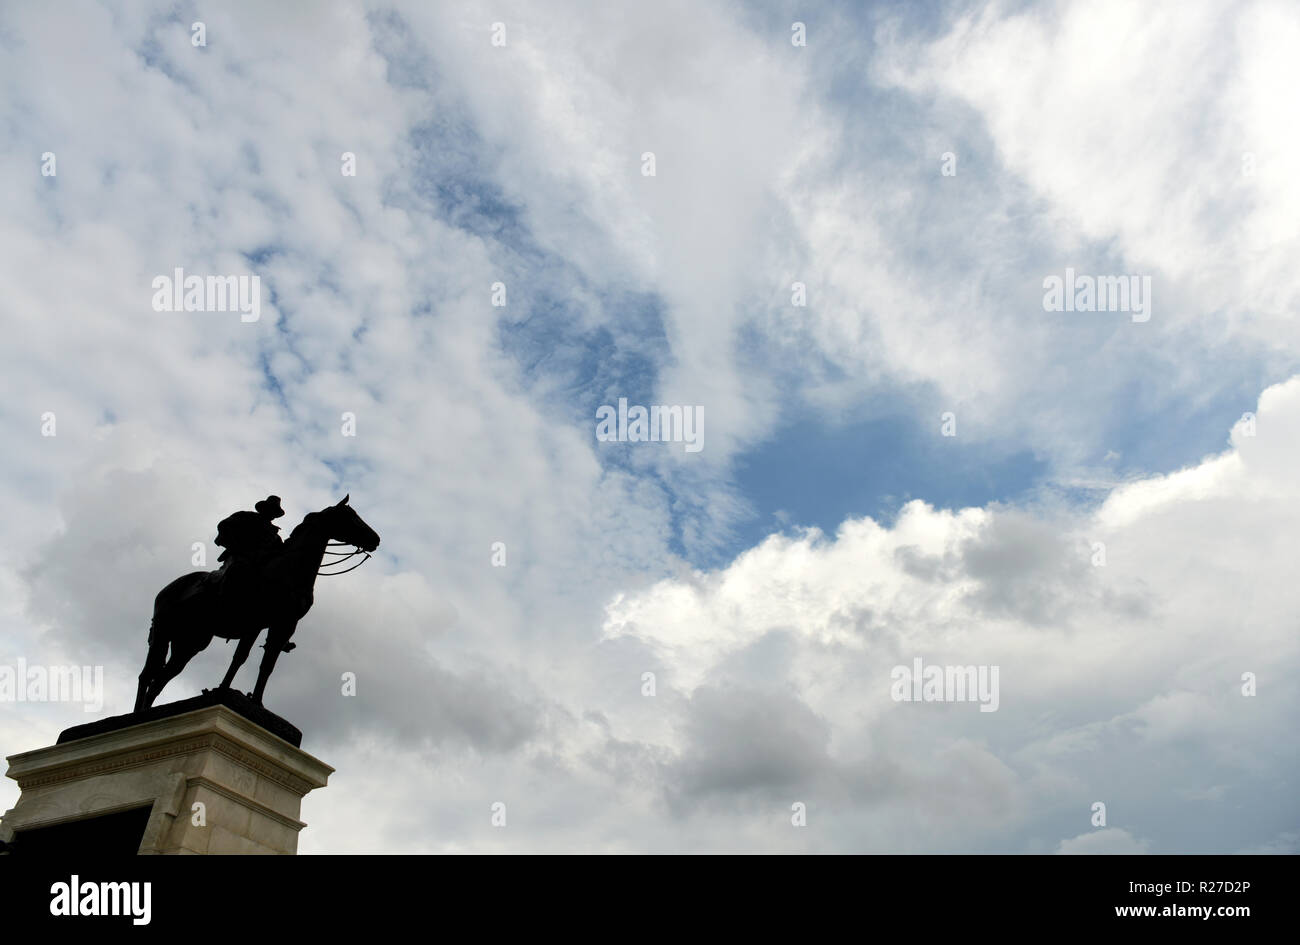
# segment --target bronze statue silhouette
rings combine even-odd
[[[192,572],[170,583],[156,596],[148,641],[148,655],[139,679],[135,712],[152,706],[166,684],[217,636],[238,642],[232,661],[219,687],[228,689],[263,628],[269,631],[252,699],[260,706],[267,679],[281,654],[295,648],[290,641],[298,622],[312,606],[315,577],[345,572],[320,570],[326,555],[339,557],[337,565],[360,553],[363,563],[377,547],[381,539],[349,505],[349,497],[318,512],[309,513],[282,543],[272,519],[283,516],[279,498],[272,496],[255,506],[256,511],[235,512],[218,525],[218,543],[225,548],[219,559],[225,562],[220,570]],[[352,553],[330,550],[330,544],[355,546]]]
[[[273,495],[254,504],[255,511],[240,511],[232,514],[218,524],[218,533],[215,543],[224,549],[217,561],[237,560],[241,555],[251,559],[253,564],[257,564],[271,553],[281,550],[283,543],[279,536],[279,528],[272,522],[285,514],[281,506],[279,497]],[[221,570],[228,571],[228,567]]]

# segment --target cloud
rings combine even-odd
[[[756,790],[767,792],[790,788],[804,779],[817,779],[831,761],[826,753],[830,727],[795,696],[783,692],[721,691],[703,685],[691,695],[691,708],[687,718],[689,746],[680,765],[681,790],[688,795],[701,795],[718,792],[730,796]]]
[[[1059,855],[1142,855],[1149,852],[1146,843],[1133,837],[1125,830],[1118,828],[1106,828],[1082,834],[1070,839],[1062,840],[1055,851]]]
[[[1243,850],[1238,852],[1247,855],[1295,855],[1300,852],[1300,831],[1284,831],[1268,842]]]
[[[1244,816],[1230,799],[1294,776],[1295,753],[1274,753],[1296,701],[1297,648],[1286,630],[1297,603],[1286,574],[1284,545],[1300,526],[1300,494],[1275,474],[1292,462],[1289,431],[1300,415],[1300,385],[1294,380],[1264,391],[1257,410],[1260,434],[1169,479],[1189,485],[1171,490],[1158,478],[1117,489],[1096,512],[992,508],[944,512],[913,501],[889,529],[867,519],[846,521],[835,536],[772,537],[722,569],[662,582],[609,602],[606,638],[638,640],[654,655],[648,663],[684,700],[669,703],[683,720],[685,736],[677,743],[685,793],[809,790],[826,774],[854,767],[895,773],[855,799],[864,810],[888,810],[914,828],[960,809],[979,810],[947,836],[947,844],[980,843],[989,821],[998,821],[1011,849],[1033,849],[1034,823],[1087,811],[1097,798],[1126,809],[1152,850],[1177,851],[1189,843],[1229,852],[1256,821],[1283,823],[1294,813],[1286,803]],[[895,703],[890,698],[890,669],[917,658],[929,664],[999,666],[1001,690],[998,711],[980,714],[972,704]],[[1242,694],[1245,672],[1277,681],[1269,698]],[[1205,823],[1207,803],[1222,820],[1212,829],[1180,837],[1180,822]],[[867,848],[866,830],[841,838],[846,848]],[[1240,473],[1227,479],[1204,474],[1227,463]],[[1092,850],[1092,833],[1063,845]],[[1178,801],[1170,799],[1191,784],[1203,790]],[[1098,566],[1094,541],[1104,544],[1104,565]],[[961,783],[959,795],[936,788]]]

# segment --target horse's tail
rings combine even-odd
[[[174,613],[169,613],[176,605],[173,599],[176,587],[183,582],[192,579],[195,575],[188,575],[167,586],[156,596],[147,639],[148,651],[145,672],[157,672],[165,662],[171,644],[176,623]]]
[[[148,707],[152,700],[149,693],[165,665],[170,642],[166,635],[158,625],[156,612],[150,623],[146,661],[139,675],[135,711],[140,711]]]
[[[161,626],[156,613],[151,619],[147,638],[148,654],[148,663],[152,664],[161,657],[164,660],[170,641],[165,629],[165,620]]]
[[[155,643],[155,640],[161,638],[164,634],[163,626],[160,626],[159,616],[161,611],[165,611],[165,597],[170,589],[171,584],[155,597],[153,610],[150,621],[148,635],[148,643],[151,650]],[[165,620],[161,622],[165,626]]]

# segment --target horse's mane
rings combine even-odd
[[[292,529],[286,541],[293,540],[298,533],[306,528],[314,519],[323,513],[320,511],[307,513],[299,524]]]

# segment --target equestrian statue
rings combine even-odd
[[[311,607],[316,576],[346,573],[367,560],[381,539],[350,506],[348,495],[335,505],[308,514],[284,541],[274,520],[284,515],[278,496],[270,496],[251,511],[238,511],[220,522],[216,543],[224,549],[218,560],[224,562],[220,570],[192,572],[173,581],[157,594],[148,640],[148,655],[139,679],[135,712],[151,707],[167,683],[216,637],[239,641],[220,688],[228,689],[263,628],[269,630],[252,698],[260,706],[268,678],[281,654],[296,647],[290,640],[300,620]],[[361,553],[362,561],[342,570],[321,570],[326,555],[336,557],[328,565],[338,565]],[[350,553],[330,549],[339,546],[355,547]]]

